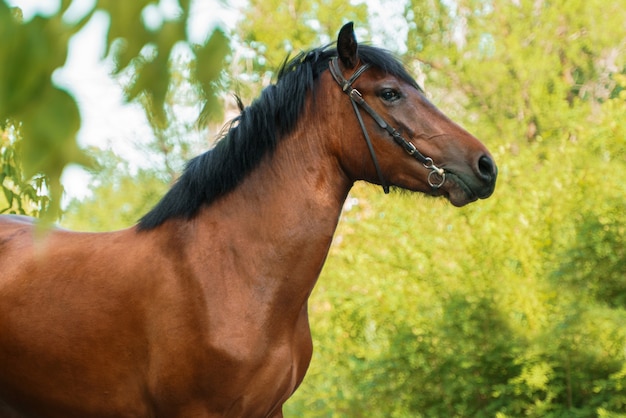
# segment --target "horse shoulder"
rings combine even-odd
[[[32,222],[4,220],[0,224],[0,330],[0,367],[4,372],[0,379],[0,388],[10,385],[16,393],[28,394],[27,403],[36,411],[44,411],[49,407],[44,400],[54,396],[69,411],[81,411],[82,416],[91,416],[89,411],[146,410],[148,403],[145,398],[146,340],[146,301],[151,299],[148,276],[141,277],[141,268],[133,267],[134,252],[132,242],[133,232],[128,230],[102,234],[73,232],[52,228],[37,238]],[[30,387],[27,381],[38,381],[37,387]],[[19,360],[9,353],[20,352]],[[80,398],[94,401],[76,403]]]

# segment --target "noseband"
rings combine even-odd
[[[372,144],[359,110],[359,106],[369,114],[379,126],[387,131],[398,145],[402,146],[407,153],[421,163],[426,168],[430,170],[427,180],[429,185],[434,189],[438,189],[444,184],[446,177],[444,169],[437,167],[433,162],[432,158],[424,156],[411,142],[407,140],[395,129],[388,124],[364,99],[359,91],[352,87],[357,78],[371,66],[369,64],[365,64],[358,68],[348,80],[344,78],[339,68],[338,60],[335,56],[329,63],[329,70],[335,80],[349,97],[363,133],[376,170],[382,186],[385,193],[389,193],[389,186],[385,180],[380,167]]]

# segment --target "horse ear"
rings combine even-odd
[[[337,49],[339,57],[343,65],[348,69],[354,68],[358,62],[357,50],[358,46],[354,32],[353,26],[353,22],[349,22],[343,26],[339,33],[337,43]]]

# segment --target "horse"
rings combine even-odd
[[[325,262],[343,205],[353,184],[359,180],[381,185],[386,193],[390,187],[446,198],[457,207],[492,195],[498,172],[493,157],[481,142],[438,110],[392,52],[374,46],[357,44],[352,22],[341,28],[336,43],[301,53],[283,64],[275,81],[235,118],[221,139],[206,152],[190,160],[177,181],[154,208],[128,229],[98,234],[51,228],[43,238],[35,238],[36,223],[28,217],[0,216],[0,416],[6,418],[89,418],[122,417],[134,418],[283,417],[283,404],[301,384],[313,353],[306,303]]]

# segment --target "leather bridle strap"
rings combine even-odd
[[[329,64],[329,68],[331,73],[344,92],[349,96],[358,121],[361,128],[374,165],[376,171],[385,194],[389,194],[389,187],[383,175],[374,149],[360,112],[357,106],[357,103],[362,106],[365,102],[357,90],[352,88],[352,85],[359,76],[369,68],[368,64],[363,65],[356,70],[350,78],[349,80],[346,80],[341,73],[337,64],[337,58],[334,58]]]
[[[411,142],[407,140],[395,129],[388,124],[364,99],[359,91],[352,87],[352,85],[360,75],[370,67],[369,64],[365,64],[358,68],[349,79],[345,79],[339,68],[337,56],[329,62],[329,69],[331,74],[335,80],[349,97],[363,133],[381,184],[385,193],[389,193],[389,187],[383,176],[372,144],[358,107],[359,106],[367,112],[381,128],[387,131],[398,145],[402,146],[405,151],[411,156],[424,165],[427,169],[431,170],[428,176],[428,182],[430,186],[436,189],[442,186],[445,181],[445,171],[434,164],[432,158],[424,156]]]

